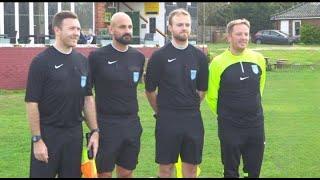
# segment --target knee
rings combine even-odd
[[[99,173],[98,176],[100,178],[112,178],[112,172],[102,172],[104,173]]]
[[[162,178],[168,178],[172,177],[173,168],[173,164],[168,164],[170,165],[160,165],[159,168],[159,177]]]
[[[132,175],[133,171],[131,170],[126,169],[120,166],[118,166],[116,167],[117,173],[117,177],[120,178],[132,178]]]

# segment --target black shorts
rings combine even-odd
[[[111,172],[114,170],[115,164],[124,168],[128,170],[134,170],[138,162],[138,157],[140,150],[140,139],[142,132],[142,128],[140,122],[139,116],[117,117],[106,117],[98,114],[98,123],[100,130],[99,143],[99,147],[96,159],[97,171],[99,173],[107,172]]]
[[[74,177],[72,178],[77,178],[81,177],[81,162],[82,148],[83,138],[82,123],[81,125],[71,128],[61,128],[45,126],[41,125],[41,135],[43,140],[47,147],[49,159],[47,163],[35,159],[33,151],[33,144],[31,141],[31,153],[30,176],[32,178],[41,178],[45,177],[50,178],[58,177],[65,178]]]
[[[196,165],[201,163],[202,159],[202,155],[204,138],[204,129],[201,115],[200,111],[187,111],[161,110],[158,115],[158,119],[156,123],[155,135],[156,139],[156,157],[155,161],[159,164],[165,164],[176,163],[180,154],[182,162],[184,162]]]

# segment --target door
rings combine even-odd
[[[300,34],[300,32],[301,20],[295,20],[292,22],[293,24],[292,28],[293,36],[299,36]]]
[[[283,33],[289,34],[289,21],[287,20],[282,20],[280,26],[280,31],[285,32]]]
[[[133,31],[131,44],[140,44],[140,13],[139,11],[135,11],[133,12],[124,12],[127,14],[131,17],[132,22],[133,26]]]

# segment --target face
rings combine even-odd
[[[238,25],[234,25],[233,28],[232,32],[229,34],[228,35],[228,40],[230,44],[230,47],[234,49],[235,50],[239,51],[243,51],[247,46],[249,41],[249,27],[244,24],[236,24]]]
[[[121,44],[126,45],[130,44],[132,37],[133,28],[131,19],[127,16],[121,15],[115,19],[113,23],[110,27],[110,33],[117,42]]]
[[[81,27],[79,22],[78,19],[68,18],[67,18],[62,21],[61,27],[54,27],[56,35],[59,41],[61,41],[64,46],[69,47],[75,47],[77,44],[80,34]]]
[[[169,30],[171,33],[173,38],[177,41],[187,41],[190,35],[191,29],[191,20],[189,16],[187,15],[180,14],[178,15],[173,16],[172,21],[172,25],[169,24]]]

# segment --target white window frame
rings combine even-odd
[[[4,34],[4,3],[2,2],[0,2],[0,34]]]
[[[29,2],[29,33],[34,36],[34,2]],[[15,12],[15,26],[14,28],[17,32],[17,37],[19,37],[19,24],[20,26],[19,17],[19,2],[15,2],[14,4]],[[45,21],[44,25],[45,27],[45,35],[49,35],[49,29],[48,31],[49,26],[48,7],[48,2],[44,2],[44,11]],[[0,2],[0,34],[4,34],[4,2]],[[93,33],[95,36],[95,2],[92,2],[93,5],[92,8],[93,15],[92,18],[93,19],[92,24]],[[71,11],[74,12],[75,10],[75,2],[71,2]],[[62,6],[61,2],[58,2],[58,12],[60,12],[62,8]],[[34,38],[32,37],[29,39],[31,40],[30,44],[34,44]]]
[[[297,21],[300,25],[300,30],[301,28],[301,20],[293,20],[292,23],[292,35],[295,36],[296,36],[295,32],[296,34],[295,27],[296,29],[295,24]],[[301,35],[301,32],[300,33]]]

